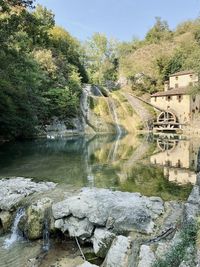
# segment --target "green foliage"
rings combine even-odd
[[[178,71],[182,68],[183,64],[183,59],[182,55],[178,54],[175,54],[169,61],[164,68],[163,75],[165,80],[167,80],[170,74],[172,74]]]
[[[25,8],[32,6],[33,1],[18,0],[14,1],[4,1],[0,0],[0,5],[1,9],[0,20],[1,25],[0,32],[0,39],[1,43],[0,52],[0,85],[1,89],[0,96],[0,137],[6,139],[21,137],[27,137],[33,135],[35,131],[35,125],[46,123],[53,116],[58,116],[64,118],[70,116],[76,116],[79,112],[79,102],[81,91],[81,81],[87,81],[87,77],[83,62],[83,52],[79,43],[65,30],[55,26],[54,14],[46,9],[39,5],[33,11]]]
[[[172,35],[172,33],[169,29],[168,23],[160,18],[161,17],[156,17],[156,22],[154,26],[150,29],[145,38],[146,41],[150,43],[158,43],[163,40],[167,40],[171,39]]]
[[[151,93],[158,91],[163,90],[164,81],[169,79],[169,75],[181,70],[188,70],[192,69],[199,73],[200,73],[200,19],[198,18],[194,20],[184,22],[178,25],[176,29],[172,32],[169,27],[166,21],[161,20],[161,18],[156,18],[156,23],[149,31],[143,41],[139,41],[127,43],[123,43],[119,45],[119,76],[126,77],[133,90],[137,90],[138,93],[142,93],[146,92]],[[140,79],[137,78],[139,75]]]
[[[118,59],[117,58],[117,45],[115,41],[113,40],[108,40],[106,36],[104,34],[96,33],[95,33],[89,41],[87,41],[85,45],[86,55],[85,63],[87,68],[90,82],[96,84],[103,85],[107,81],[115,81],[117,78]]]
[[[67,116],[74,116],[74,114],[77,114],[79,105],[79,99],[76,93],[73,94],[69,87],[64,87],[66,88],[55,88],[49,89],[47,93],[44,94],[45,97],[47,102],[49,117],[53,116],[52,115],[64,118]]]
[[[185,226],[184,227],[181,231],[180,236],[180,241],[179,241],[173,246],[171,248],[165,257],[161,259],[159,259],[154,263],[152,267],[168,267],[168,266],[172,267],[176,267],[180,265],[183,260],[188,260],[186,259],[187,255],[187,249],[192,247],[192,251],[190,253],[193,255],[190,255],[190,265],[188,266],[195,267],[196,265],[194,261],[195,261],[195,246],[197,235],[197,225],[191,223]]]

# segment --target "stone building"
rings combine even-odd
[[[169,181],[184,185],[188,183],[195,184],[196,182],[196,175],[195,171],[197,166],[197,157],[199,145],[198,140],[200,139],[186,140],[182,140],[172,139],[174,140],[157,139],[157,153],[153,154],[150,159],[151,164],[163,167],[164,175]]]
[[[151,95],[151,104],[161,110],[153,127],[158,130],[163,130],[167,129],[171,130],[174,129],[181,128],[182,125],[186,125],[193,119],[194,115],[200,112],[200,95],[193,95],[189,92],[191,92],[191,87],[198,83],[198,75],[193,71],[181,71],[169,76],[169,81],[166,81],[164,87],[164,91],[155,93],[156,94]]]

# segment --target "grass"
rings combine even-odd
[[[180,241],[177,242],[169,251],[165,257],[160,259],[156,260],[152,267],[178,267],[181,263],[183,260],[187,262],[188,260],[190,263],[190,267],[196,266],[195,263],[195,259],[196,249],[195,244],[196,246],[196,240],[197,236],[198,228],[196,224],[188,224],[181,230],[180,235]],[[189,253],[188,250],[189,248],[191,248]]]

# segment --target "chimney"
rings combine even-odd
[[[165,81],[164,86],[164,91],[168,91],[169,89],[169,81]]]

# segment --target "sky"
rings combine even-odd
[[[152,27],[155,21],[155,17],[160,17],[168,22],[171,29],[173,29],[180,23],[186,20],[197,18],[200,14],[200,0],[36,0],[36,2],[52,10],[55,15],[56,24],[63,27],[71,33],[75,37],[82,41],[86,40],[91,37],[94,32],[98,32],[105,33],[110,38],[114,38],[121,41],[130,41],[135,37],[142,39],[150,28]]]

